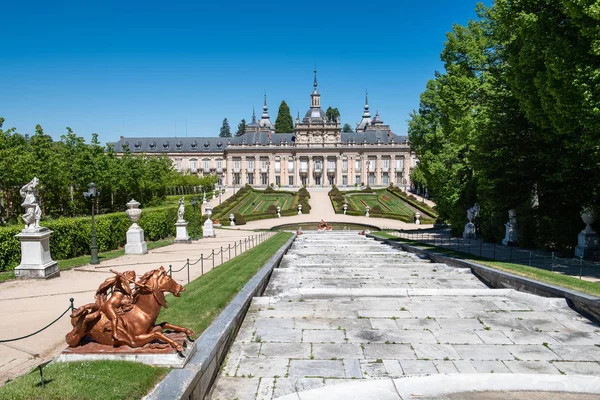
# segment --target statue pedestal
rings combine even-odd
[[[216,236],[212,220],[209,217],[205,222],[203,226],[202,237],[216,237]],[[232,222],[232,226],[234,225]]]
[[[514,225],[509,222],[505,224],[505,237],[502,241],[502,244],[506,246],[513,245],[517,244],[517,235],[516,226]]]
[[[591,229],[585,229],[578,234],[578,244],[575,249],[575,257],[591,258],[596,252],[600,251],[599,238],[597,233]]]
[[[475,239],[476,237],[476,231],[475,226],[476,225],[471,222],[470,222],[465,225],[465,227],[463,233],[463,239]]]
[[[127,232],[127,242],[125,246],[125,254],[147,254],[147,245],[144,239],[144,230],[135,223],[134,222]]]
[[[15,236],[21,241],[21,263],[14,271],[17,278],[25,278],[45,279],[57,277],[60,275],[57,262],[52,260],[50,250],[49,241],[52,231],[46,228],[35,231],[28,231],[24,230]]]
[[[188,234],[188,222],[184,221],[183,221],[175,223],[176,229],[176,234],[175,243],[191,243],[191,240]]]

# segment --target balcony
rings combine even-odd
[[[268,172],[268,168],[266,167],[261,167],[260,171],[262,172],[260,173],[266,173]]]
[[[306,166],[301,166],[299,171],[300,171],[301,174],[307,174],[308,172],[308,167]]]
[[[254,173],[254,167],[248,167],[247,170],[248,173]]]
[[[334,165],[334,167],[329,166],[331,167],[328,167],[327,171],[331,173],[335,173],[336,169]]]
[[[238,167],[234,167],[233,170],[234,173],[238,173],[240,172],[240,168]]]
[[[314,172],[316,173],[320,173],[318,174],[322,173],[323,169],[324,168],[320,165],[315,165],[314,168]]]

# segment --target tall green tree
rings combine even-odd
[[[238,125],[237,132],[236,130],[235,136],[238,137],[246,133],[246,123],[245,119],[242,119],[240,123]]]
[[[353,130],[351,126],[347,123],[346,123],[343,125],[342,132],[353,132]]]
[[[294,130],[293,120],[288,106],[285,101],[282,101],[279,108],[277,117],[275,123],[276,133],[292,133]]]
[[[222,127],[220,128],[220,132],[219,136],[222,137],[229,137],[233,136],[231,134],[230,126],[228,121],[225,117],[222,123]]]
[[[340,117],[340,113],[338,109],[336,108],[328,107],[326,111],[326,117],[328,121],[335,122],[338,117]]]

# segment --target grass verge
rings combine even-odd
[[[409,244],[416,246],[424,250],[431,250],[451,257],[476,262],[482,265],[520,276],[588,294],[593,296],[600,297],[600,284],[583,280],[573,277],[542,269],[519,264],[491,260],[487,258],[475,256],[471,254],[443,248],[424,243],[399,238],[384,232],[374,232],[373,234],[379,237]]]
[[[82,266],[88,264],[90,260],[90,254],[69,259],[61,260],[57,260],[59,270],[63,271]],[[124,249],[119,249],[100,253],[98,255],[100,262],[116,258],[125,255]],[[173,238],[151,242],[147,242],[148,251],[149,250],[173,244]],[[0,282],[8,280],[15,279],[14,271],[0,272]]]
[[[37,370],[29,374],[22,376],[0,388],[0,400],[17,399],[45,399],[78,400],[98,399],[109,400],[138,399],[142,397],[166,375],[169,369],[131,362],[106,361],[55,363],[49,365],[43,369],[45,388],[41,388],[40,376]]]
[[[186,291],[178,298],[169,296],[169,309],[163,309],[158,319],[158,323],[164,321],[192,329],[198,337],[211,323],[239,291],[256,273],[281,247],[293,234],[286,232],[280,232],[265,242],[255,247],[210,271],[206,274],[196,279],[186,286]]]

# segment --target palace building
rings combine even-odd
[[[265,186],[273,184],[283,187],[296,187],[304,185],[309,187],[330,186],[334,184],[341,187],[358,185],[387,186],[392,183],[398,186],[410,185],[409,171],[416,165],[416,157],[410,150],[406,136],[395,135],[377,113],[371,118],[367,94],[362,117],[354,132],[341,132],[340,120],[328,120],[322,109],[315,70],[310,107],[303,118],[296,117],[294,132],[277,134],[269,116],[265,93],[262,117],[258,121],[254,112],[245,134],[237,137],[226,138],[216,137],[197,137],[181,138],[175,137],[133,138],[121,137],[119,141],[112,144],[117,154],[121,154],[128,148],[132,153],[155,154],[165,154],[172,159],[179,172],[203,175],[216,174],[221,185],[240,185]]]

